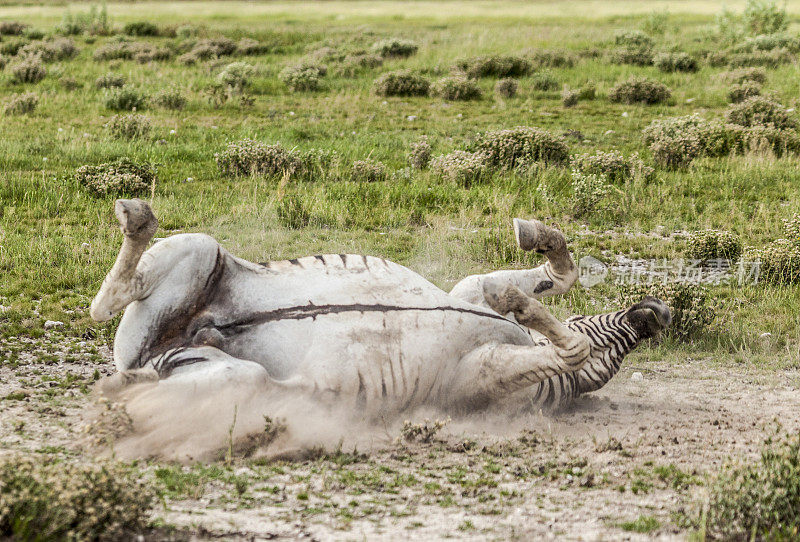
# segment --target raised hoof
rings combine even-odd
[[[121,371],[100,379],[96,385],[96,389],[103,395],[107,397],[113,397],[120,392],[131,385],[152,382],[157,382],[159,379],[158,373],[152,368],[134,369],[133,370]]]
[[[504,315],[513,312],[515,314],[523,310],[528,306],[530,299],[521,291],[516,287],[503,280],[489,276],[484,278],[482,286],[484,298],[489,306],[499,314]]]
[[[149,205],[144,201],[140,199],[118,199],[115,204],[115,214],[123,234],[128,237],[150,240],[156,233],[158,226],[158,222]]]
[[[514,230],[517,243],[520,248],[525,251],[535,251],[541,253],[545,253],[566,248],[566,240],[562,232],[557,229],[549,227],[540,221],[536,220],[526,220],[515,218],[513,221]]]

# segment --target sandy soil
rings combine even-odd
[[[730,457],[756,456],[763,440],[780,423],[787,429],[800,429],[800,371],[767,372],[752,367],[717,368],[707,360],[686,360],[677,367],[643,361],[640,356],[637,367],[627,367],[604,389],[579,401],[571,410],[549,417],[534,413],[513,418],[492,415],[453,420],[429,442],[406,441],[400,436],[402,420],[384,425],[367,438],[369,452],[317,453],[310,460],[284,461],[235,460],[223,475],[208,475],[190,492],[179,490],[167,495],[167,508],[153,511],[155,516],[179,530],[154,532],[147,538],[264,540],[271,539],[361,540],[506,539],[613,540],[685,539],[680,511],[693,511],[704,495],[705,475],[714,471]],[[0,455],[17,451],[59,454],[78,460],[92,460],[78,445],[90,397],[84,392],[98,376],[109,373],[108,352],[89,343],[68,342],[55,335],[48,340],[17,345],[16,362],[0,364]],[[642,516],[658,522],[648,533],[627,532],[621,526]],[[163,466],[181,473],[201,472],[202,468],[150,461],[145,476]],[[630,378],[635,370],[644,374],[641,381]],[[7,359],[10,342],[0,345]],[[416,413],[411,421],[420,421],[425,413]]]

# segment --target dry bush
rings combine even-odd
[[[551,49],[534,50],[531,54],[531,61],[535,68],[569,68],[574,66],[577,62],[577,54],[565,50]]]
[[[496,94],[501,97],[507,99],[515,97],[518,91],[518,84],[516,80],[512,78],[505,78],[499,80],[495,85],[494,89]]]
[[[372,52],[384,57],[398,57],[403,58],[411,56],[416,53],[419,48],[418,44],[412,41],[398,38],[392,38],[377,42],[371,47]]]
[[[145,93],[130,85],[125,85],[118,88],[111,88],[107,94],[104,101],[105,105],[108,109],[120,111],[125,110],[125,111],[140,110],[146,108],[148,101],[148,97]]]
[[[460,150],[456,150],[448,154],[435,157],[430,161],[430,170],[435,174],[444,179],[461,185],[467,187],[486,178],[489,173],[490,169],[486,162],[486,158],[481,152],[469,152]]]
[[[436,82],[432,87],[432,91],[435,96],[448,100],[459,101],[465,101],[479,99],[483,96],[480,88],[474,80],[463,77],[455,76],[443,78]]]
[[[531,77],[531,84],[532,88],[538,91],[551,91],[557,89],[559,85],[558,80],[553,75],[548,72],[538,72]]]
[[[695,72],[699,69],[699,65],[696,59],[683,52],[664,52],[656,55],[653,59],[653,63],[661,72]]]
[[[603,175],[613,182],[623,182],[633,179],[640,179],[647,180],[651,179],[654,173],[653,168],[646,166],[636,153],[626,158],[619,150],[606,151],[598,150],[593,154],[586,153],[571,156],[570,165],[572,169],[587,174]]]
[[[184,95],[182,90],[176,87],[164,89],[159,91],[153,96],[152,101],[156,106],[172,110],[181,110],[187,105],[187,99]]]
[[[319,90],[321,87],[321,78],[327,74],[327,67],[323,65],[302,64],[295,66],[289,66],[283,69],[279,74],[279,78],[292,92],[306,92]]]
[[[618,102],[628,104],[640,103],[647,104],[652,104],[664,102],[671,97],[671,92],[669,88],[661,82],[644,77],[633,76],[627,80],[619,83],[613,87],[609,93],[609,99],[613,102]]]
[[[579,90],[569,89],[566,85],[561,94],[562,105],[566,108],[572,107],[578,103],[580,94]]]
[[[410,152],[408,156],[408,161],[413,169],[425,169],[429,164],[431,159],[432,149],[427,137],[422,136],[419,140],[411,144]]]
[[[374,92],[380,96],[428,96],[430,89],[430,82],[424,77],[409,71],[401,70],[402,71],[387,72],[374,81],[373,88]]]
[[[689,235],[687,246],[687,254],[690,258],[694,258],[706,262],[714,260],[727,260],[732,263],[737,261],[743,250],[742,243],[738,236],[726,230],[722,230],[707,229],[693,232]]]
[[[354,181],[361,182],[380,182],[385,181],[388,177],[388,172],[386,166],[382,162],[368,158],[367,159],[354,161],[352,166],[351,177]]]
[[[117,88],[125,86],[126,79],[122,74],[108,73],[98,77],[95,81],[96,88],[101,89]]]
[[[551,133],[545,130],[533,127],[516,127],[516,128],[494,131],[479,135],[476,141],[476,150],[484,154],[488,166],[509,170],[521,166],[527,166],[537,162],[543,163],[547,165],[561,165],[567,162],[569,155],[569,149],[563,137]]]
[[[140,165],[127,158],[122,158],[114,162],[97,165],[83,165],[76,170],[75,177],[78,183],[86,188],[96,196],[142,195],[151,191],[156,179],[156,173],[155,168],[149,165]]]
[[[762,67],[746,67],[724,72],[719,76],[725,81],[732,84],[741,84],[747,82],[762,84],[766,83],[767,77],[766,70]]]
[[[152,126],[149,118],[145,116],[133,113],[135,114],[117,115],[112,116],[108,123],[104,126],[108,130],[112,137],[119,139],[133,139],[146,136],[151,130]]]
[[[26,92],[28,93],[14,94],[4,107],[4,114],[9,115],[20,115],[32,113],[38,105],[39,101],[38,95],[32,92]]]
[[[769,126],[779,130],[796,129],[798,125],[796,121],[783,105],[771,98],[760,96],[753,96],[737,104],[732,104],[726,112],[725,117],[727,122],[745,127],[762,126]]]
[[[533,67],[530,61],[520,56],[502,55],[491,55],[464,59],[457,61],[456,68],[472,78],[489,77],[518,77],[527,75],[532,72]]]
[[[728,91],[728,100],[732,103],[740,103],[749,98],[755,96],[759,96],[761,93],[761,87],[759,84],[751,82],[744,82],[746,83],[733,84]]]
[[[274,176],[291,175],[301,169],[302,164],[297,154],[288,150],[280,144],[270,145],[250,139],[245,139],[237,142],[229,143],[225,150],[220,153],[215,154],[215,159],[219,168],[223,174],[230,176],[242,176],[253,175]]]
[[[17,54],[20,56],[37,56],[44,62],[50,62],[68,59],[76,56],[79,50],[72,39],[61,37],[45,41],[41,40],[32,42],[20,48]]]
[[[27,56],[18,61],[11,66],[11,70],[14,80],[20,83],[37,83],[45,78],[47,71],[40,57],[36,56]]]

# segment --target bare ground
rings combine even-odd
[[[539,413],[513,417],[492,414],[453,420],[428,443],[402,439],[400,419],[360,438],[360,450],[316,451],[304,460],[286,461],[238,459],[212,467],[149,461],[142,471],[161,487],[167,507],[154,510],[156,520],[169,527],[149,534],[148,539],[291,539],[393,540],[470,539],[669,540],[686,538],[685,512],[692,516],[704,494],[707,477],[729,458],[755,456],[778,422],[788,429],[800,428],[800,411],[797,407],[800,372],[794,370],[777,372],[742,366],[721,368],[707,359],[685,359],[679,365],[650,362],[640,353],[606,388],[579,401],[571,410],[547,417]],[[78,445],[91,399],[86,392],[96,378],[109,372],[108,352],[88,342],[76,343],[55,333],[40,341],[0,343],[6,362],[0,366],[0,454],[15,452],[53,454],[80,461],[93,458]],[[641,382],[630,378],[635,370],[645,375]],[[415,413],[410,420],[421,421],[426,413]]]

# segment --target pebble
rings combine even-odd
[[[628,112],[623,112],[621,116],[626,118],[630,115],[629,114]]]
[[[80,246],[81,250],[86,251],[88,251],[91,247],[91,245],[87,242],[82,242]]]
[[[644,380],[643,374],[640,372],[633,372],[631,376],[631,381],[636,382],[640,382]]]
[[[64,322],[58,321],[47,320],[44,324],[44,329],[52,329],[64,326]]]
[[[415,115],[409,115],[407,118],[408,121],[413,121],[417,119],[417,116]]]
[[[772,335],[770,332],[767,332],[760,334],[759,338],[762,339],[768,339],[772,337]]]

